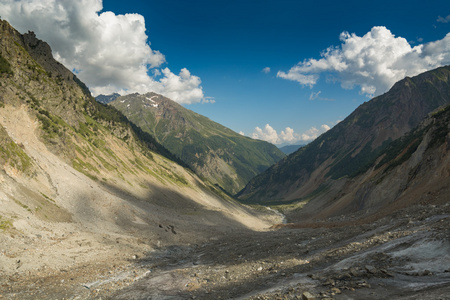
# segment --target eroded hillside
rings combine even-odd
[[[1,291],[7,291],[11,285],[10,276],[52,276],[68,270],[83,270],[89,267],[95,277],[113,266],[127,265],[134,258],[168,245],[200,242],[234,230],[261,230],[271,225],[273,214],[251,211],[230,198],[212,185],[202,181],[189,169],[177,163],[175,157],[148,134],[143,132],[112,107],[97,103],[84,85],[68,70],[53,59],[50,47],[31,32],[21,35],[5,21],[0,21],[0,250]],[[265,215],[267,219],[261,219],[256,215]]]

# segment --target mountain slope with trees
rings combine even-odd
[[[154,93],[148,93],[143,95],[133,94],[119,97],[110,104],[119,110],[144,131],[152,135],[159,142],[191,167],[196,173],[221,187],[229,193],[234,194],[241,190],[249,180],[283,158],[284,154],[275,146],[267,142],[248,138],[237,133],[205,117],[185,108],[172,100]]]

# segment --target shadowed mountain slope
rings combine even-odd
[[[351,184],[371,172],[375,160],[386,156],[394,141],[411,131],[434,110],[450,103],[450,67],[444,67],[424,73],[412,78],[406,78],[393,86],[390,91],[363,104],[343,121],[308,145],[295,152],[252,180],[239,194],[239,198],[244,202],[269,203],[283,203],[303,201],[303,204],[309,201],[310,213],[313,214],[313,206],[317,209],[326,203],[330,203],[343,197],[350,190],[356,188]],[[319,198],[321,205],[313,205],[314,200]],[[417,139],[415,143],[420,143],[422,139]],[[413,148],[404,146],[408,149],[412,152]],[[353,201],[361,201],[357,198]]]
[[[163,96],[153,93],[141,94],[133,94],[119,97],[110,104],[119,110],[144,131],[155,137],[159,142],[189,165],[199,175],[222,187],[229,193],[234,194],[241,190],[249,180],[285,156],[278,148],[268,142],[250,139],[235,132],[205,117],[185,108],[177,103]]]

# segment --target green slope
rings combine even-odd
[[[285,156],[277,147],[264,141],[254,140],[239,134],[205,117],[185,108],[171,100],[155,93],[148,93],[144,95],[135,94],[119,97],[110,104],[125,114],[127,118],[144,130],[152,135],[165,147],[185,162],[201,176],[220,186],[233,195],[243,188],[249,180]]]
[[[50,150],[75,168],[93,179],[105,181],[114,178],[125,178],[130,175],[137,175],[137,170],[150,174],[148,166],[155,165],[155,169],[169,180],[177,175],[165,171],[162,166],[156,166],[154,156],[159,155],[185,166],[180,160],[154,139],[151,135],[137,127],[115,108],[97,102],[91,95],[88,89],[75,75],[54,59],[48,44],[36,38],[32,31],[22,35],[10,26],[8,22],[0,20],[0,108],[10,106],[17,108],[24,108],[38,124],[39,136]],[[0,161],[2,165],[6,163],[24,172],[32,172],[32,165],[20,146],[15,144],[7,135],[4,129],[0,126]]]

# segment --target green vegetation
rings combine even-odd
[[[3,218],[5,217],[0,216],[0,230],[3,230],[4,231],[13,227],[12,221],[9,219]]]
[[[9,62],[0,54],[0,74],[5,74],[12,75],[14,74],[11,68],[11,66]]]
[[[32,165],[32,161],[30,157],[25,153],[23,149],[7,137],[4,140],[0,141],[0,157],[4,162],[8,163],[23,173],[26,173],[31,170]],[[0,131],[0,137],[2,134]],[[6,136],[6,133],[3,134]]]
[[[256,175],[265,170],[285,155],[273,145],[266,142],[253,140],[238,134],[225,127],[189,110],[174,102],[156,94],[149,93],[144,95],[134,94],[118,98],[110,104],[124,113],[133,122],[139,127],[134,130],[142,135],[151,137],[160,143],[177,157],[177,163],[183,161],[200,176],[207,177],[211,182],[216,183],[227,191],[234,194],[244,187],[247,182]],[[150,98],[156,96],[159,102],[158,113],[149,104]],[[159,111],[162,106],[163,110]]]
[[[45,194],[41,192],[40,194],[47,200],[51,203],[55,204],[56,203],[54,199],[53,201],[53,199],[49,197]]]
[[[431,148],[437,145],[440,145],[444,143],[449,131],[448,128],[448,124],[450,124],[450,104],[434,113],[432,116],[435,121],[435,129],[432,133],[431,140],[427,148]]]
[[[18,200],[17,199],[13,199],[14,202],[23,208],[30,212],[32,212],[32,210],[26,205],[22,203]]]
[[[72,163],[73,168],[89,177],[94,180],[97,180],[97,177],[91,174],[91,172],[95,172],[95,173],[99,174],[100,172],[97,168],[93,166],[88,162],[82,161],[81,159],[77,158],[73,160]]]

